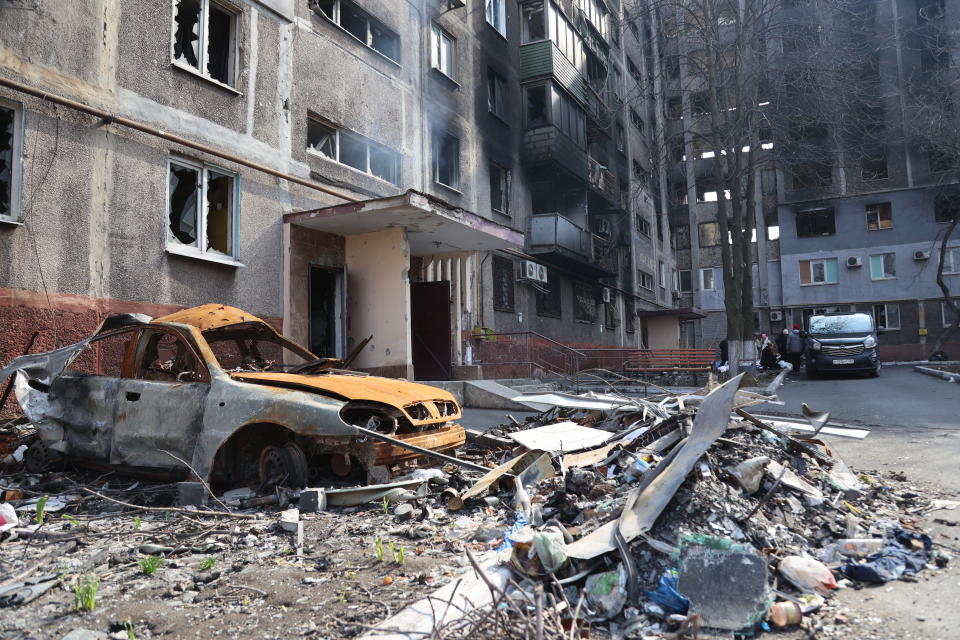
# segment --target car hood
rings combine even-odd
[[[346,400],[361,400],[386,404],[400,408],[418,402],[437,400],[456,401],[453,395],[443,389],[398,379],[346,374],[336,374],[308,375],[285,373],[257,372],[236,372],[229,374],[233,379],[271,386],[309,388],[325,395],[333,395]]]

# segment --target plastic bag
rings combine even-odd
[[[565,541],[562,531],[555,527],[547,527],[542,531],[535,534],[533,538],[533,548],[544,569],[549,572],[555,572],[564,566],[568,561]]]
[[[0,533],[19,525],[19,519],[13,506],[8,503],[0,503]]]
[[[626,582],[626,574],[621,564],[616,570],[594,574],[586,579],[585,588],[588,603],[597,610],[598,614],[605,618],[613,618],[621,611],[627,599]]]
[[[669,613],[687,614],[689,607],[689,600],[676,590],[677,582],[677,574],[676,570],[669,570],[660,577],[658,588],[654,591],[647,591],[646,596],[652,601]]]
[[[803,556],[788,556],[780,562],[778,569],[782,576],[795,586],[802,591],[815,591],[822,595],[829,595],[830,590],[838,588],[835,579],[831,571],[822,563],[812,558]]]

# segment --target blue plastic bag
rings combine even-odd
[[[654,591],[646,591],[647,598],[661,607],[668,613],[674,613],[686,615],[689,609],[689,600],[676,590],[677,582],[677,572],[674,568],[666,571],[659,581],[658,588]]]

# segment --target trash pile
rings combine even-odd
[[[449,461],[378,486],[214,490],[203,484],[205,506],[176,506],[179,486],[80,471],[32,472],[21,448],[33,430],[23,419],[0,427],[0,605],[21,607],[0,626],[0,634],[60,638],[69,630],[106,629],[118,638],[187,635],[214,618],[223,634],[325,637],[487,639],[492,638],[687,638],[730,637],[781,628],[827,629],[837,617],[830,598],[835,589],[911,578],[928,567],[947,567],[951,556],[917,527],[921,514],[946,502],[914,490],[901,476],[855,473],[818,437],[822,433],[863,439],[867,431],[828,426],[829,415],[805,409],[806,423],[753,415],[746,410],[770,398],[746,389],[740,377],[693,393],[666,393],[640,398],[612,393],[527,395],[522,401],[544,409],[540,414],[477,434]]]

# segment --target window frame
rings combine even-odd
[[[960,245],[946,247],[947,256],[944,256],[944,266],[943,275],[956,275],[960,274]],[[950,264],[950,269],[948,270],[947,266],[948,260]]]
[[[942,326],[945,328],[950,327],[952,323],[948,317],[949,307],[945,300],[939,300],[941,309]],[[952,298],[956,304],[960,304],[960,298]]]
[[[341,24],[341,12],[342,4],[345,0],[332,0],[332,15],[328,15],[321,9],[313,11],[358,42],[396,66],[401,66],[402,54],[402,43],[399,33],[372,15],[366,10],[350,0],[346,0],[351,6],[353,10],[363,15],[366,21],[366,40],[362,40]],[[374,47],[372,43],[372,24],[389,33],[393,36],[396,44],[396,58],[378,48]]]
[[[500,35],[505,38],[507,37],[507,27],[506,0],[486,0],[485,6],[486,18],[487,24],[491,27]],[[497,18],[496,7],[499,7],[499,21]],[[498,27],[498,23],[502,23]]]
[[[491,279],[493,283],[493,309],[498,312],[511,313],[515,312],[516,308],[516,293],[515,289],[516,277],[516,268],[513,260],[503,256],[494,255],[491,264]],[[501,300],[498,295],[499,291],[499,286],[503,276],[507,276],[505,282],[510,286],[503,291],[508,294],[505,299]]]
[[[656,281],[654,275],[642,269],[638,269],[638,278],[637,283],[640,288],[648,291],[653,292],[656,286]]]
[[[807,209],[795,212],[795,223],[796,237],[799,239],[828,237],[836,235],[836,210],[831,206],[826,207],[820,207]],[[809,217],[815,214],[825,215],[828,211],[832,222],[832,231],[825,233],[810,233],[811,222],[805,222],[806,229],[806,233],[801,234],[801,217],[805,216]]]
[[[238,94],[237,81],[239,74],[239,21],[243,13],[242,9],[216,0],[196,0],[201,4],[198,21],[200,27],[197,39],[197,49],[199,53],[198,68],[176,56],[176,36],[178,28],[177,17],[179,4],[183,0],[172,0],[170,47],[170,60],[172,66],[198,76],[218,86]],[[207,68],[209,62],[207,41],[209,37],[209,18],[211,5],[230,16],[230,33],[228,82],[224,82],[211,76]]]
[[[902,329],[899,303],[879,303],[872,306],[872,312],[876,328],[888,331]],[[896,326],[889,326],[888,321],[890,316],[889,312],[891,308],[896,308]],[[882,315],[885,320],[884,324],[880,322],[880,315],[877,310],[882,310]]]
[[[244,266],[240,261],[240,211],[241,177],[239,173],[214,164],[174,155],[168,155],[165,165],[166,196],[165,215],[165,249],[168,253],[236,266]],[[199,173],[200,181],[197,197],[202,207],[198,206],[197,213],[197,247],[183,243],[173,235],[170,223],[171,206],[170,173],[174,165],[195,170]],[[209,212],[207,198],[209,176],[210,170],[232,178],[232,198],[230,216],[230,238],[231,252],[227,254],[208,248],[207,229]]]
[[[343,127],[339,127],[320,118],[308,115],[308,130],[307,153],[331,161],[355,171],[397,187],[402,184],[403,154],[387,146],[377,142],[357,132]],[[362,169],[341,161],[341,137],[343,133],[364,143],[365,148],[366,170]],[[311,122],[332,131],[334,138],[334,156],[328,155],[316,147],[309,144],[309,129]],[[396,182],[373,173],[371,165],[372,152],[379,150],[387,152],[393,157],[394,163],[393,169],[396,175]]]
[[[700,291],[716,291],[716,278],[715,269],[707,267],[709,268],[701,268],[699,276],[700,278]],[[707,286],[704,276],[708,271],[710,274],[710,287]]]
[[[892,202],[879,202],[865,205],[866,228],[868,232],[873,231],[879,231],[893,229],[892,210]],[[871,215],[876,215],[876,226],[871,229]],[[881,214],[886,210],[888,226],[883,226],[884,219]]]
[[[693,291],[692,276],[692,269],[680,269],[676,271],[677,279],[675,287],[675,291],[682,293],[689,293]],[[686,279],[686,288],[684,288],[684,279]],[[684,278],[684,274],[686,274],[686,278]]]
[[[22,203],[24,159],[24,144],[26,112],[22,103],[0,97],[0,108],[6,109],[13,112],[13,118],[12,137],[10,151],[10,193],[9,214],[0,215],[0,223],[22,224]]]
[[[456,82],[457,62],[457,39],[445,29],[436,22],[432,20],[430,38],[430,69],[438,72],[450,80]],[[442,46],[446,42],[450,43],[448,52]],[[446,51],[446,60],[443,58]]]
[[[461,176],[460,159],[461,153],[460,142],[460,138],[453,133],[443,128],[435,129],[431,132],[431,171],[433,182],[449,189],[460,192]],[[440,146],[438,142],[452,140],[456,143],[456,157],[453,164],[454,170],[454,184],[448,184],[440,180]]]
[[[506,82],[503,76],[492,67],[488,65],[487,70],[487,111],[502,121],[506,123],[506,106],[505,102],[506,94]]]
[[[802,287],[813,286],[833,285],[839,283],[839,268],[838,258],[833,257],[823,258],[802,259],[798,261],[798,278]],[[816,281],[814,278],[814,265],[822,265],[824,276],[824,281]],[[808,263],[810,282],[803,283],[803,263]],[[829,280],[830,269],[826,266],[831,262],[833,263],[833,273],[837,278],[833,281]]]
[[[502,165],[491,160],[488,164],[490,174],[489,179],[491,191],[490,196],[490,207],[493,212],[503,216],[510,217],[510,171]],[[503,202],[503,209],[498,209],[494,207],[493,196],[493,181],[496,176],[495,169],[499,172],[499,178]]]
[[[871,281],[891,280],[896,279],[896,252],[882,252],[884,253],[873,254],[869,254],[870,270]],[[888,256],[892,256],[893,265],[892,274],[887,276],[886,263]],[[875,264],[874,258],[879,258],[879,265],[882,275],[877,276],[874,268]]]

